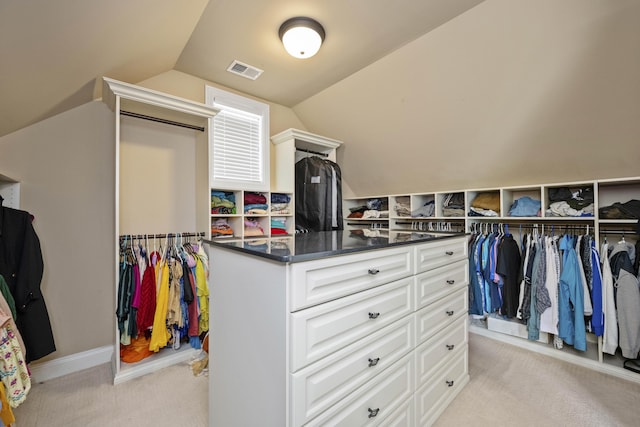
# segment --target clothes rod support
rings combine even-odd
[[[189,233],[175,233],[153,234],[141,234],[133,235],[129,234],[121,235],[120,238],[121,240],[128,239],[141,239],[148,238],[152,239],[159,238],[165,238],[170,237],[168,238],[183,237],[205,237],[205,232],[199,232],[195,233],[191,232]]]
[[[186,128],[202,132],[206,131],[204,127],[189,124],[170,120],[158,118],[157,117],[145,115],[128,111],[122,110],[121,109],[120,114],[126,116],[142,119],[171,125]]]
[[[614,230],[605,230],[601,229],[600,228],[599,233],[603,235],[620,235],[633,236],[638,234],[634,231]]]

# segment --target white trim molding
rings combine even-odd
[[[108,345],[58,358],[53,360],[37,363],[36,361],[28,366],[31,372],[32,381],[39,382],[43,382],[96,366],[110,362],[113,354],[113,345]]]

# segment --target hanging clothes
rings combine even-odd
[[[592,296],[593,314],[591,318],[591,325],[593,332],[596,336],[603,336],[605,320],[604,316],[603,291],[603,278],[600,266],[601,264],[599,255],[597,250],[595,247],[595,242],[592,238],[590,246],[592,273]]]
[[[560,241],[560,249],[563,250],[563,267],[560,278],[559,315],[559,337],[567,343],[574,346],[576,350],[586,351],[586,332],[584,320],[584,297],[583,293],[584,289],[581,281],[580,268],[575,249],[575,239],[565,234]]]
[[[199,245],[196,260],[195,273],[197,288],[197,293],[199,304],[199,333],[207,332],[209,329],[209,291],[207,279],[208,273],[208,257],[204,251],[203,245]]]
[[[603,299],[604,333],[603,334],[603,352],[614,355],[618,346],[618,333],[617,316],[615,304],[615,293],[613,277],[609,257],[609,244],[605,241],[601,247],[601,256]]]
[[[559,252],[557,246],[557,238],[553,236],[546,236],[542,239],[545,246],[545,268],[546,266],[544,287],[548,294],[550,307],[541,314],[540,323],[540,331],[550,333],[554,335],[558,335],[558,298],[560,274]]]
[[[332,161],[315,156],[310,156],[299,160],[295,165],[295,199],[296,227],[302,231],[326,231],[343,229],[342,204],[342,190],[341,171],[338,165]]]
[[[156,310],[154,316],[153,326],[149,348],[152,351],[157,352],[168,344],[171,335],[167,328],[166,321],[166,317],[168,308],[169,296],[169,285],[170,279],[169,274],[170,270],[168,261],[164,258],[156,267],[156,273],[158,290],[156,302]]]
[[[480,233],[475,233],[470,236],[468,252],[469,284],[469,313],[477,317],[482,317],[484,314],[482,288],[481,286],[480,261],[479,249],[484,238],[484,236]]]
[[[41,250],[40,242],[32,223],[33,218],[28,212],[0,206],[0,273],[6,281],[15,302],[17,314],[16,321],[17,327],[21,334],[26,346],[26,353],[25,358],[27,363],[41,358],[55,351],[56,347],[45,301],[40,289],[44,265]]]
[[[24,345],[21,340],[19,331],[15,330],[15,324],[10,313],[5,310],[9,307],[4,299],[0,296],[0,378],[6,389],[8,391],[7,396],[10,407],[15,408],[25,401],[28,393],[31,387],[31,380],[24,354]]]
[[[208,260],[203,246],[190,243],[179,244],[171,238],[171,243],[167,237],[166,247],[151,251],[141,242],[136,244],[127,236],[121,236],[121,249],[117,314],[121,346],[120,356],[123,361],[130,363],[136,362],[163,348],[171,345],[177,350],[184,339],[195,349],[201,349],[200,337],[208,328],[208,295],[207,272]],[[201,326],[206,324],[206,328],[202,331]],[[148,351],[144,351],[145,344]]]
[[[631,359],[636,359],[640,350],[640,290],[638,287],[638,279],[633,273],[633,264],[635,257],[635,250],[634,246],[623,241],[613,246],[610,256],[611,269],[615,287],[615,297],[618,321],[619,336],[619,340],[618,344],[622,352],[623,357]]]
[[[513,236],[511,234],[502,236],[499,244],[496,271],[501,277],[503,282],[503,293],[502,297],[503,301],[501,308],[501,313],[509,318],[513,318],[517,316],[519,302],[519,298],[521,275],[521,255],[518,243],[514,240]]]

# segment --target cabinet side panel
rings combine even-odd
[[[239,426],[283,427],[287,425],[286,386],[287,382],[286,353],[286,265],[272,262],[211,246],[209,250],[210,256],[210,356],[209,425],[230,427]]]

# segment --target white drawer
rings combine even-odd
[[[415,426],[415,419],[414,398],[410,397],[408,401],[403,404],[397,409],[391,413],[386,418],[382,419],[384,427],[411,427]]]
[[[329,425],[335,427],[377,426],[381,424],[412,397],[414,386],[414,379],[415,375],[413,365],[414,359],[410,353],[388,369],[332,407],[327,410],[307,424],[308,427]]]
[[[428,306],[423,308],[416,312],[416,319],[417,325],[416,329],[417,337],[416,341],[417,345],[425,341],[436,333],[455,321],[459,317],[468,313],[468,299],[467,288],[464,288]]]
[[[400,319],[414,311],[414,278],[410,277],[356,294],[290,314],[290,372],[292,373]]]
[[[468,320],[466,316],[462,316],[453,323],[416,348],[416,383],[418,387],[432,379],[432,375],[453,359],[458,354],[460,349],[465,348],[468,341]]]
[[[468,368],[468,350],[466,346],[451,363],[445,366],[445,369],[438,371],[429,382],[417,390],[415,394],[415,405],[417,421],[416,426],[431,426],[449,403],[462,389],[465,384],[469,381]]]
[[[413,252],[410,246],[402,247],[364,253],[291,264],[290,308],[291,312],[348,295],[413,275]]]
[[[467,260],[461,260],[442,267],[422,273],[416,276],[417,280],[416,299],[416,308],[418,309],[427,305],[447,295],[456,290],[468,285],[469,281],[469,274]]]
[[[338,402],[350,393],[385,370],[402,357],[414,350],[414,319],[412,315],[406,317],[319,361],[291,375],[291,389],[292,402],[291,406],[293,426],[302,425],[332,405]]]
[[[416,246],[416,265],[418,273],[437,268],[463,259],[467,259],[467,240],[464,236],[463,238],[455,238],[432,242],[425,244]]]

